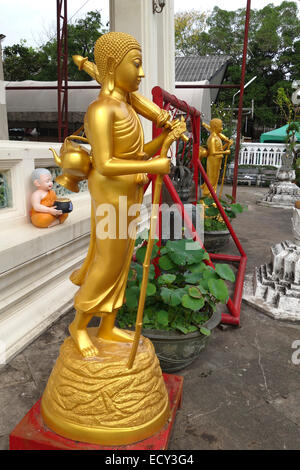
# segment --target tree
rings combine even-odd
[[[176,13],[174,18],[175,22],[175,45],[176,53],[179,55],[197,54],[198,50],[198,46],[200,34],[205,28],[206,13],[201,13],[195,10],[190,11],[180,12]]]
[[[300,23],[296,1],[283,1],[278,7],[270,4],[259,10],[251,10],[249,29],[248,52],[245,82],[249,81],[253,76],[257,76],[255,82],[245,90],[244,99],[244,107],[250,107],[252,98],[255,102],[255,119],[256,125],[266,125],[270,128],[282,123],[282,118],[274,101],[278,88],[284,87],[289,94],[291,90],[290,86],[291,80],[300,78]],[[204,28],[196,28],[197,18],[194,22],[194,30],[190,25],[183,39],[188,47],[181,45],[180,50],[197,55],[220,55],[225,54],[231,56],[231,64],[227,70],[224,83],[239,84],[241,75],[241,63],[244,37],[245,9],[239,9],[235,11],[226,11],[215,7],[210,14],[206,13]],[[222,90],[219,94],[219,100],[229,106],[232,101],[232,90]],[[190,42],[197,35],[197,43],[193,42],[193,48],[190,47]],[[175,29],[180,33],[175,21]]]
[[[57,41],[55,36],[38,48],[26,47],[26,41],[23,41],[19,44],[4,48],[4,74],[5,80],[17,81],[20,80],[42,80],[46,81],[57,80]],[[93,60],[93,50],[96,40],[107,31],[102,24],[101,15],[100,11],[89,11],[84,18],[78,20],[73,24],[68,25],[68,80],[90,80],[90,77],[83,71],[80,72],[73,62],[72,55],[78,54]]]
[[[20,80],[24,80],[29,79],[36,75],[40,72],[43,65],[40,52],[36,51],[31,47],[26,47],[26,40],[21,40],[20,44],[16,44],[12,46],[7,46],[4,50],[4,61],[3,65],[4,75],[5,80],[11,81]]]

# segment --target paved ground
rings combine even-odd
[[[170,450],[220,449],[300,449],[300,366],[292,363],[292,342],[300,339],[300,325],[277,322],[243,303],[241,317],[241,328],[228,327],[224,330],[216,329],[201,357],[181,373],[184,377],[184,390],[183,405],[177,416],[174,430],[169,446]],[[68,333],[67,327],[73,317],[72,311],[56,323],[0,371],[0,449],[8,449],[8,435],[24,415],[40,397],[59,352],[59,347]],[[238,199],[248,204],[248,212],[242,214],[234,225],[249,259],[247,272],[251,272],[254,266],[265,263],[269,258],[269,249],[272,244],[291,237],[291,211],[257,206],[254,201],[267,189],[238,187]],[[230,245],[226,251],[235,253],[234,245]]]

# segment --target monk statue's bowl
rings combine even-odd
[[[54,204],[57,210],[61,210],[64,213],[68,213],[72,212],[73,208],[73,205],[70,199],[66,198],[58,198],[55,202]]]

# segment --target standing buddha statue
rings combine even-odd
[[[71,281],[80,287],[75,297],[74,306],[77,313],[69,328],[71,336],[66,339],[60,351],[60,356],[52,372],[42,399],[42,415],[47,425],[57,433],[75,440],[112,445],[124,444],[143,439],[157,432],[167,421],[170,413],[168,396],[158,361],[152,343],[146,338],[141,338],[133,367],[129,370],[127,363],[134,336],[132,332],[119,329],[114,325],[118,311],[125,301],[125,290],[134,248],[136,227],[133,234],[128,232],[137,215],[121,214],[120,198],[127,197],[127,207],[141,204],[143,196],[143,187],[147,179],[147,173],[161,175],[170,173],[170,159],[154,157],[176,124],[171,122],[169,113],[136,92],[144,75],[140,45],[133,36],[118,32],[110,32],[100,37],[95,44],[95,64],[79,56],[74,56],[75,63],[101,83],[101,91],[97,99],[89,106],[84,119],[84,129],[86,137],[91,146],[91,167],[88,174],[88,186],[91,197],[91,233],[89,250],[81,268],[72,274]],[[102,209],[108,205],[112,206],[115,214],[115,237],[103,237],[99,228],[104,217]],[[155,140],[145,144],[138,113],[164,129]],[[86,328],[93,316],[102,317],[99,328]],[[128,233],[120,237],[120,213]]]
[[[230,154],[230,145],[232,145],[233,141],[222,134],[223,128],[223,124],[221,119],[215,118],[210,121],[210,126],[203,124],[204,126],[210,133],[207,142],[207,151],[205,154],[203,151],[203,147],[200,147],[199,152],[199,158],[207,157],[207,175],[210,182],[213,188],[216,193],[218,184],[222,161],[224,155]],[[205,182],[202,186],[202,197],[211,197],[210,192]],[[225,145],[222,144],[222,140],[225,141]]]

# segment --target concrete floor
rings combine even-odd
[[[300,339],[300,325],[278,322],[242,303],[241,326],[215,330],[200,358],[180,373],[184,378],[183,406],[178,413],[169,446],[169,450],[225,449],[300,449],[300,365],[292,364],[292,342]],[[67,328],[73,317],[72,311],[57,322],[0,371],[0,449],[8,449],[8,436],[24,415],[41,396],[52,368],[59,353],[59,347],[68,333]],[[266,188],[244,187],[238,187],[238,201],[248,204],[248,211],[240,215],[234,227],[248,256],[247,272],[251,273],[254,267],[269,261],[269,249],[272,244],[291,238],[291,211],[257,206],[254,202],[265,192]],[[230,242],[227,253],[236,253],[234,245]]]

